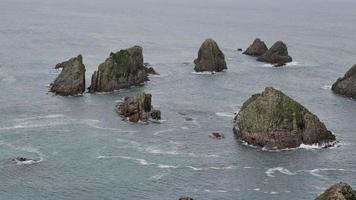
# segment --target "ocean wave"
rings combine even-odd
[[[342,144],[337,141],[331,141],[333,142],[328,142],[320,144],[317,144],[319,143],[308,145],[310,144],[302,144],[298,147],[294,148],[276,149],[277,150],[262,148],[263,151],[272,152],[290,151],[295,150],[301,149],[310,150],[318,150],[327,148],[330,149],[337,148],[341,146],[341,145]],[[257,146],[253,146],[252,144],[253,147],[258,148]]]
[[[215,113],[216,115],[222,117],[235,118],[235,114],[234,113],[222,112],[219,112]]]
[[[285,66],[291,67],[294,66],[304,66],[298,62],[294,61],[288,63],[287,62]],[[262,67],[268,67],[266,68],[274,67],[274,65],[273,64],[265,63],[260,66]]]
[[[205,75],[213,75],[217,73],[218,72],[213,71],[209,71],[197,72],[193,71],[195,72],[192,72],[192,74]]]
[[[297,173],[289,171],[288,169],[281,167],[274,167],[276,168],[272,168],[268,169],[265,173],[267,174],[267,176],[271,177],[275,177],[274,174],[275,172],[279,172],[286,175],[296,175]]]
[[[332,85],[325,85],[321,87],[321,89],[330,90],[332,87]]]
[[[223,170],[234,169],[237,167],[233,165],[228,165],[230,166],[214,167],[216,166],[205,167],[201,167],[187,166],[185,167],[191,169],[195,171],[199,171],[212,170]]]
[[[356,172],[356,170],[350,169],[346,169],[338,168],[340,169],[332,168],[315,168],[317,169],[307,170],[299,170],[302,172],[306,172],[310,174],[311,175],[318,177],[324,177],[323,175],[319,174],[320,172],[325,171],[333,171],[348,172]]]
[[[156,136],[162,133],[171,132],[175,130],[176,129],[166,129],[168,130],[164,130],[158,131],[152,134]]]
[[[147,166],[157,166],[158,168],[165,169],[177,168],[177,166],[171,165],[161,164],[150,162],[149,162],[146,160],[141,158],[137,158],[125,156],[103,156],[101,155],[96,158],[100,159],[104,159],[117,158],[123,159],[130,160],[134,161],[140,165]]]

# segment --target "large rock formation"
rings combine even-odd
[[[284,94],[282,92],[271,87],[267,87],[261,94],[255,94],[244,103],[240,111],[235,118],[235,125],[233,130],[239,140],[241,140],[253,145],[259,146],[269,150],[278,149],[295,148],[303,144],[318,144],[323,145],[335,141],[335,137],[331,132],[327,130],[324,124],[319,120],[317,116],[313,114],[300,104]]]
[[[158,110],[154,110],[151,104],[151,100],[152,96],[151,94],[147,94],[143,92],[139,92],[135,97],[125,97],[124,102],[117,104],[116,109],[117,113],[123,117],[127,118],[130,122],[139,122],[137,121],[147,122],[150,117],[156,120],[160,120],[161,118],[161,112]]]
[[[255,39],[253,43],[249,46],[247,50],[242,53],[248,55],[253,56],[262,56],[268,49],[268,48],[265,43],[258,38],[256,39]]]
[[[110,57],[106,59],[104,63],[100,64],[97,71],[94,72],[92,76],[91,85],[89,88],[89,92],[108,92],[124,88],[128,88],[135,85],[139,85],[149,80],[148,77],[147,69],[144,65],[142,50],[142,47],[134,46],[134,47],[116,52],[117,53],[110,53]]]
[[[292,62],[292,56],[291,58],[288,54],[288,50],[286,44],[281,41],[277,41],[272,47],[256,60],[258,61],[265,62],[273,64],[277,66],[281,66],[289,62]]]
[[[356,99],[356,65],[354,65],[351,69],[350,68],[344,76],[344,77],[338,79],[332,86],[332,91],[338,94],[343,95],[349,97],[351,97]]]
[[[50,86],[50,91],[56,94],[64,96],[82,94],[85,90],[85,67],[83,63],[83,59],[81,55],[77,55],[79,56],[72,58],[67,61],[57,64],[55,68],[57,69],[62,68],[62,70],[58,77],[55,80]]]
[[[211,39],[208,39],[204,41],[204,42],[201,46],[198,53],[198,58],[194,60],[195,66],[194,70],[197,72],[208,71],[213,71],[218,72],[222,71],[227,68],[224,55],[220,49],[215,41]]]
[[[341,182],[338,183],[332,186],[328,189],[322,194],[315,199],[316,200],[356,200],[356,191],[351,188],[351,186],[345,183]]]

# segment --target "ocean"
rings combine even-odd
[[[356,62],[356,1],[352,0],[187,0],[30,0],[0,0],[0,200],[90,200],[107,199],[134,200],[177,199],[184,194],[199,200],[224,200],[241,199],[270,200],[301,200],[312,199],[336,182],[341,181],[356,186],[356,101],[333,94],[329,87]],[[270,152],[244,145],[236,140],[232,131],[234,115],[251,95],[263,91],[268,85],[278,88],[316,114],[337,137],[338,145],[324,150],[313,146],[302,146],[295,150]],[[110,53],[139,44],[143,48],[145,61],[151,64],[160,75],[150,76],[150,80],[145,85],[110,93],[89,94],[73,97],[56,96],[48,92],[48,86],[60,72],[53,68],[58,63],[82,53],[87,70],[86,81],[89,87],[91,75]],[[162,111],[161,123],[135,124],[124,121],[115,112],[115,105],[125,97],[134,95],[140,91],[152,93],[152,105]],[[258,37],[265,41],[269,48],[276,40],[284,40],[294,61],[283,68],[275,68],[237,52],[238,48],[245,49]],[[194,73],[194,61],[201,43],[207,38],[215,39],[225,55],[228,69],[224,72],[214,74],[204,73]],[[35,159],[32,163],[14,163],[12,159],[19,156]],[[226,136],[223,140],[215,140],[208,136],[213,132],[220,132]]]

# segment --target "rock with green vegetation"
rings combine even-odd
[[[151,94],[147,94],[143,92],[139,92],[135,97],[125,97],[124,102],[120,103],[116,105],[116,110],[119,115],[127,119],[131,122],[135,122],[136,123],[140,121],[145,122],[147,122],[151,116],[152,119],[159,120],[161,119],[161,113],[159,110],[155,110],[151,104],[151,100],[152,96]]]
[[[257,61],[266,62],[272,64],[276,66],[282,66],[287,63],[292,62],[292,58],[290,55],[289,57],[287,45],[283,42],[281,41],[277,41],[274,45],[261,56],[257,59]]]
[[[280,91],[268,86],[264,92],[254,95],[245,102],[235,118],[235,124],[233,130],[238,139],[252,145],[262,147],[268,150],[275,150],[293,148],[299,147],[302,144],[312,145],[313,144],[317,144],[324,147],[330,146],[335,141],[335,137],[331,132],[327,130],[324,124],[319,120],[317,116],[313,114],[300,104],[289,97]]]
[[[264,42],[258,38],[254,40],[254,41],[243,54],[253,56],[262,56],[268,49],[268,48]]]
[[[195,66],[194,70],[197,72],[209,71],[220,72],[226,69],[227,69],[226,63],[225,61],[225,57],[223,53],[220,49],[215,41],[211,39],[208,39],[204,41],[204,42],[201,46],[198,53],[198,58],[194,60]]]
[[[356,65],[354,65],[351,69],[350,68],[344,76],[344,77],[338,79],[332,86],[332,91],[338,94],[348,97],[355,98],[356,100]]]
[[[86,91],[85,90],[85,70],[86,72],[85,66],[83,63],[83,59],[81,55],[77,55],[79,56],[72,58],[67,61],[57,64],[55,68],[58,69],[62,68],[62,70],[58,76],[55,80],[50,86],[50,91],[58,95],[67,96],[72,96],[81,94]]]
[[[352,187],[346,183],[340,182],[332,186],[328,189],[322,194],[315,199],[316,200],[356,200],[356,191],[352,189]]]
[[[94,72],[92,76],[91,85],[88,90],[91,92],[109,92],[120,89],[143,84],[144,82],[149,80],[148,77],[147,69],[144,65],[142,47],[138,46],[134,46],[134,47],[116,52],[117,53],[110,53],[110,57],[106,59],[104,63],[100,64],[97,71]]]

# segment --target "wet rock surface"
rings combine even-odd
[[[198,58],[194,60],[195,66],[194,70],[197,72],[209,71],[220,72],[226,69],[227,69],[226,63],[225,61],[225,57],[223,53],[220,49],[216,42],[212,39],[208,39],[204,41],[204,42],[201,46],[198,53]]]
[[[355,98],[356,100],[356,65],[353,66],[353,67],[348,70],[344,76],[344,77],[338,79],[332,86],[332,90],[334,93],[348,97]]]

